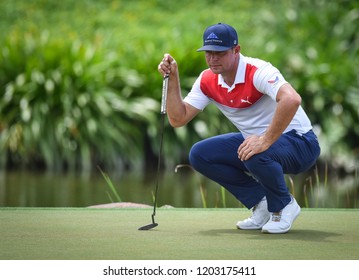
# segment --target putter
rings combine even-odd
[[[156,209],[159,184],[159,177],[161,160],[162,152],[163,140],[164,124],[166,112],[167,95],[168,87],[168,81],[169,75],[165,75],[164,79],[163,80],[162,92],[161,109],[161,115],[160,136],[160,143],[158,160],[157,169],[156,181],[155,194],[154,202],[153,211],[151,218],[152,218],[152,223],[141,227],[137,230],[149,230],[159,225],[155,221]]]

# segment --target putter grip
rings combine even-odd
[[[161,109],[161,114],[166,114],[166,107],[167,99],[168,83],[169,75],[165,75],[164,79],[163,80],[162,92]]]

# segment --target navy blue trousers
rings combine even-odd
[[[312,130],[302,135],[297,134],[294,129],[282,135],[268,150],[256,155],[245,161],[241,161],[238,157],[237,151],[244,139],[240,132],[220,135],[203,140],[194,144],[190,152],[189,159],[193,168],[202,174],[224,187],[249,209],[256,205],[265,195],[268,203],[268,210],[271,212],[278,212],[284,208],[291,200],[290,194],[285,182],[284,174],[297,174],[311,168],[315,163],[320,153],[320,147],[316,136]]]

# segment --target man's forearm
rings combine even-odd
[[[288,126],[292,120],[300,105],[301,99],[299,95],[295,92],[296,93],[283,93],[280,99],[277,104],[277,108],[273,117],[272,121],[267,130],[263,136],[263,140],[270,146],[278,139]]]

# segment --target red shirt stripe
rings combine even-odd
[[[246,108],[251,106],[261,98],[264,95],[256,89],[253,83],[253,77],[257,69],[254,65],[247,64],[246,66],[245,83],[236,84],[233,90],[229,91],[225,88],[218,84],[218,75],[213,73],[210,69],[204,71],[202,77],[200,85],[202,92],[207,96],[217,102],[223,105],[234,108]]]

